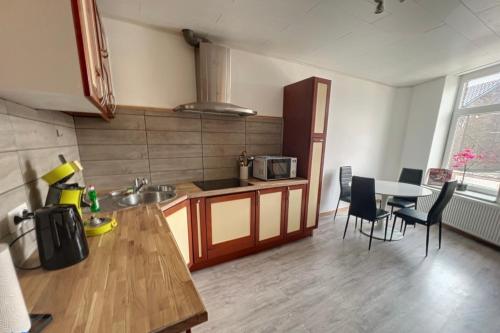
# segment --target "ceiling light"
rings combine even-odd
[[[376,8],[374,13],[376,14],[380,14],[384,12],[384,0],[374,0],[374,1],[376,4]],[[400,3],[402,3],[406,0],[399,0]]]

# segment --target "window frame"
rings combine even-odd
[[[458,89],[458,93],[456,94],[452,116],[450,124],[444,152],[441,165],[442,168],[450,168],[447,164],[451,154],[452,143],[456,132],[458,118],[462,116],[487,113],[500,112],[500,104],[473,107],[469,108],[460,108],[461,102],[462,101],[466,83],[474,79],[494,74],[500,73],[500,64],[462,75],[459,80]],[[495,196],[497,196],[500,192],[500,186],[496,193],[493,191],[474,185],[468,184],[468,191]]]

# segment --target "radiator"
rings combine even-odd
[[[500,247],[500,205],[483,201],[455,194],[443,212],[443,224],[449,225],[466,233],[496,245]],[[428,188],[434,193],[430,196],[418,199],[418,209],[428,212],[439,194],[439,190]]]

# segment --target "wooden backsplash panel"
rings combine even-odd
[[[7,242],[16,236],[9,234],[7,219],[8,212],[22,203],[27,203],[29,209],[33,210],[43,206],[47,192],[48,186],[40,177],[61,163],[57,156],[63,153],[68,160],[80,159],[79,154],[73,118],[61,112],[54,111],[36,110],[14,103],[0,99],[0,242]],[[37,246],[30,234],[26,239],[25,246],[13,249],[13,254],[16,260]],[[77,174],[70,180],[84,184],[81,174]]]
[[[178,113],[127,109],[118,109],[116,118],[109,123],[97,119],[75,117],[80,153],[86,180],[102,188],[131,186],[133,179],[131,175],[149,178],[155,184],[222,178],[238,177],[238,155],[245,150],[261,154],[281,154],[282,118],[260,117],[242,118]],[[97,138],[106,144],[102,146],[96,144]],[[144,167],[139,173],[139,166]]]

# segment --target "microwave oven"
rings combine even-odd
[[[293,157],[277,156],[256,156],[253,162],[253,177],[264,180],[271,180],[282,179],[295,178],[297,173],[297,158]]]

